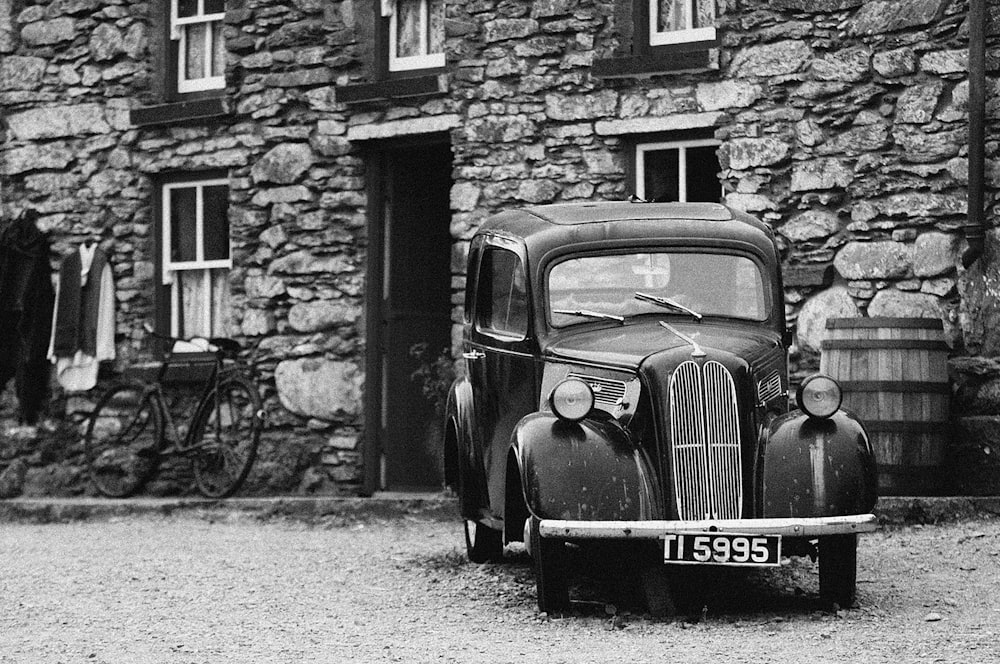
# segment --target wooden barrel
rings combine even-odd
[[[933,495],[942,489],[941,465],[949,431],[949,407],[950,393],[947,370],[948,347],[940,320],[924,318],[837,318],[827,320],[826,339],[822,342],[821,371],[837,379],[844,391],[843,407],[856,415],[863,421],[872,441],[879,470],[879,492],[883,495]]]

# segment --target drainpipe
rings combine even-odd
[[[984,195],[985,183],[985,50],[986,0],[970,0],[969,15],[969,142],[968,157],[969,163],[968,220],[963,229],[968,246],[962,257],[963,266],[968,269],[982,254],[984,249],[985,223]]]

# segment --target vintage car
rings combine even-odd
[[[466,374],[451,386],[445,417],[445,480],[458,491],[469,559],[480,563],[500,557],[505,542],[523,541],[535,564],[539,609],[560,611],[570,604],[566,546],[583,547],[598,540],[633,540],[655,551],[657,565],[776,566],[790,555],[818,556],[820,597],[847,607],[855,597],[857,535],[875,530],[876,471],[872,448],[861,422],[840,408],[841,390],[834,380],[818,373],[803,380],[796,393],[799,409],[789,412],[786,330],[779,253],[772,232],[760,220],[718,204],[617,202],[541,206],[499,213],[481,226],[469,247],[463,346]]]

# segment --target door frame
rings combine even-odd
[[[390,167],[391,153],[396,150],[423,146],[452,147],[449,132],[441,132],[367,142],[362,153],[365,165],[367,202],[366,213],[367,247],[365,301],[365,349],[364,430],[362,438],[363,451],[362,455],[363,473],[362,494],[369,496],[380,490],[383,476],[382,459],[385,446],[381,436],[381,417],[383,406],[383,371],[384,341],[382,327],[383,310],[385,226],[385,207],[383,203],[388,185],[387,178],[391,177]]]

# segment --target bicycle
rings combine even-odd
[[[184,340],[156,333],[147,325],[147,333],[170,343],[153,381],[124,380],[112,386],[101,396],[88,421],[85,440],[90,478],[99,493],[108,497],[127,497],[139,491],[154,474],[163,459],[177,455],[190,457],[196,485],[201,494],[210,498],[225,498],[236,492],[246,478],[255,460],[264,418],[262,402],[255,384],[243,374],[245,366],[237,360],[241,347],[237,341],[221,338]],[[164,396],[163,383],[168,371],[179,364],[194,368],[204,382],[200,397],[190,418],[187,431],[182,434],[168,408]],[[201,352],[177,352],[178,342],[194,343],[205,349]]]

